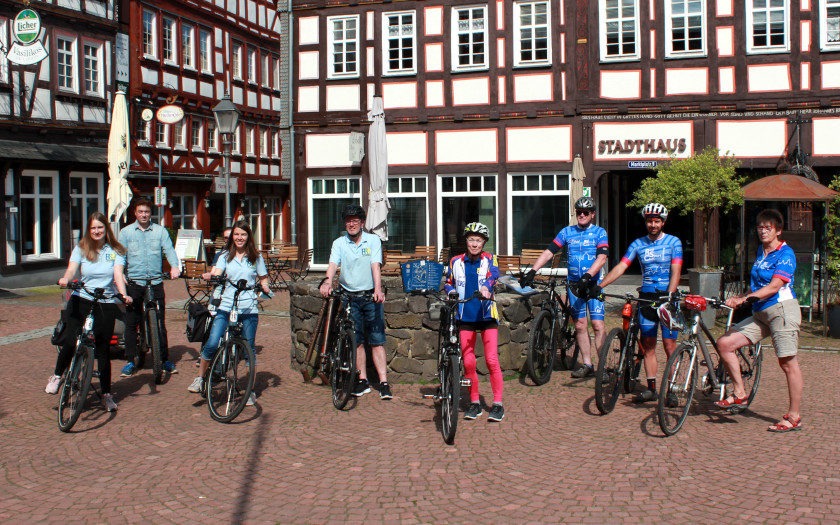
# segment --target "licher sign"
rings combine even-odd
[[[693,152],[693,123],[689,121],[638,123],[593,123],[594,160],[608,161],[613,160],[647,160],[666,159],[672,156],[680,158],[689,157]]]
[[[34,10],[26,8],[17,14],[12,23],[12,29],[14,41],[6,56],[10,62],[20,65],[33,65],[43,60],[49,55],[40,40],[42,27],[40,17]]]

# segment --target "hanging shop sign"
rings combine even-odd
[[[617,160],[641,160],[666,159],[673,156],[679,158],[689,157],[693,152],[693,122],[677,122],[635,123],[597,123],[593,125],[594,145],[594,159],[602,161]],[[632,168],[651,167],[638,165],[627,165]]]
[[[157,120],[164,124],[173,124],[181,121],[184,117],[184,111],[181,107],[170,104],[160,107],[157,111]]]
[[[30,65],[35,64],[47,58],[48,54],[40,39],[42,29],[40,17],[35,10],[26,8],[17,14],[12,23],[12,32],[14,41],[6,56],[9,61],[18,65]]]

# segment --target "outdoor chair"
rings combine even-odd
[[[212,293],[212,286],[200,276],[208,271],[207,265],[205,261],[199,261],[188,259],[183,260],[184,270],[182,276],[184,279],[186,290],[189,297],[184,306],[185,311],[192,303],[206,303]]]

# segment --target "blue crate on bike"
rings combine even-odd
[[[400,264],[403,287],[405,292],[417,292],[433,290],[436,291],[440,289],[441,281],[443,277],[444,266],[440,263],[423,259],[418,259],[405,262]]]

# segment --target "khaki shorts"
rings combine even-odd
[[[801,319],[801,311],[797,299],[790,299],[778,303],[758,312],[754,312],[752,316],[737,324],[733,329],[745,336],[750,342],[755,343],[771,335],[775,350],[778,358],[794,356],[798,353],[798,336]]]

